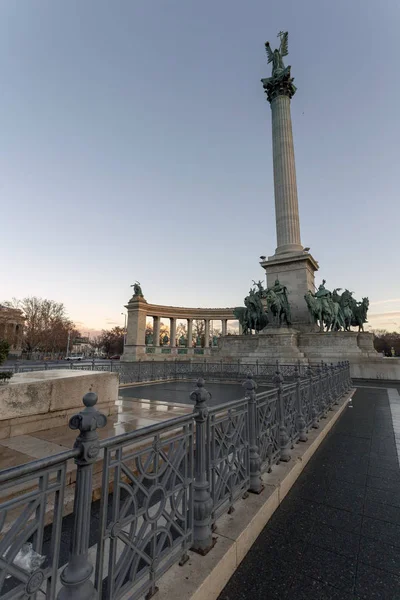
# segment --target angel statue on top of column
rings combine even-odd
[[[283,57],[288,55],[288,32],[281,32],[277,35],[280,39],[280,44],[279,49],[272,50],[269,42],[265,42],[265,47],[268,58],[268,64],[272,62],[272,75],[270,78],[262,79],[263,84],[265,89],[270,86],[284,80],[290,85],[291,91],[291,96],[295,93],[296,89],[293,83],[293,79],[290,72],[291,68],[290,66],[285,67],[283,60]]]

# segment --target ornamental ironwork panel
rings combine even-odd
[[[314,409],[315,409],[317,418],[319,419],[322,413],[322,406],[321,399],[322,401],[321,387],[321,383],[319,375],[316,375],[318,376],[312,378],[312,393],[313,397]]]
[[[233,376],[231,375],[237,376],[239,373],[239,367],[238,363],[224,363],[222,369],[223,367],[223,372],[228,376]]]
[[[258,449],[261,459],[261,472],[267,471],[270,472],[273,464],[277,464],[279,461],[280,450],[279,445],[279,427],[278,404],[278,392],[276,389],[257,395],[257,426],[258,430],[257,441]]]
[[[141,381],[147,381],[151,379],[152,373],[152,363],[150,362],[141,362],[140,365],[139,373],[139,377]]]
[[[96,585],[100,599],[115,600],[121,598],[129,591],[131,600],[154,593],[157,580],[172,564],[186,557],[193,536],[193,501],[192,497],[193,475],[193,418],[189,416],[181,417],[103,442],[104,458],[99,541],[96,569]]]
[[[210,409],[208,424],[209,464],[210,472],[211,494],[213,502],[213,522],[222,514],[231,509],[235,500],[239,498],[249,487],[250,468],[249,459],[249,438],[248,401],[243,399]]]
[[[191,373],[191,366],[190,362],[186,361],[184,362],[177,362],[176,365],[176,374],[181,375],[187,375]]]
[[[139,379],[139,370],[141,366],[141,363],[136,362],[127,364],[119,365],[121,367],[119,371],[120,381],[122,383],[128,383],[137,382]]]
[[[207,363],[207,373],[210,374],[220,374],[221,372],[221,363],[219,362],[210,362],[212,363]]]
[[[59,461],[52,466],[39,468],[32,465],[31,471],[26,474],[26,465],[2,472],[0,503],[0,596],[2,600],[51,598],[55,598],[59,557],[67,460],[75,455],[74,451],[62,454]],[[51,524],[46,527],[46,522]],[[9,473],[9,477],[3,477]]]
[[[284,412],[284,425],[292,446],[296,441],[297,443],[299,437],[298,424],[297,393],[297,385],[295,384],[283,386],[282,393]]]
[[[302,408],[302,412],[305,422],[307,430],[310,428],[313,422],[314,411],[311,384],[310,380],[300,381],[300,404]]]
[[[258,374],[262,376],[264,376],[271,379],[274,377],[276,369],[276,364],[272,364],[260,363],[258,365]]]

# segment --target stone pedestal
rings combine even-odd
[[[276,255],[269,257],[267,261],[262,262],[261,266],[265,269],[267,278],[267,287],[272,287],[277,278],[288,290],[288,299],[291,307],[292,323],[293,327],[299,331],[313,331],[318,329],[309,313],[304,296],[308,290],[314,291],[315,287],[314,282],[314,273],[319,269],[318,264],[311,255],[303,251],[299,253]]]
[[[145,336],[147,312],[147,302],[142,296],[133,296],[126,306],[128,314],[127,321],[127,331],[123,354],[120,361],[131,362],[144,357],[146,353]]]
[[[253,335],[224,336],[218,339],[218,344],[219,352],[217,357],[239,358],[249,362],[258,360],[268,362],[273,362],[277,359],[292,361],[304,358],[304,354],[299,350],[298,343],[299,332],[292,328],[266,328],[262,333]]]

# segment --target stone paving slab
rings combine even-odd
[[[314,598],[321,600],[400,600],[400,469],[399,465],[400,413],[400,396],[397,390],[376,386],[372,388],[359,388],[352,401],[268,523],[220,595],[219,600],[247,600],[284,599],[298,600]]]

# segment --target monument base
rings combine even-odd
[[[219,349],[218,358],[224,360],[240,360],[247,362],[259,361],[272,362],[276,360],[290,362],[294,360],[299,360],[304,363],[314,364],[323,361],[327,363],[335,363],[346,360],[350,362],[350,372],[352,377],[365,379],[396,380],[400,381],[400,358],[385,358],[374,349],[373,342],[373,334],[362,332],[331,332],[325,333],[299,332],[292,328],[283,328],[271,329],[267,328],[257,335],[225,336],[219,339],[218,345]]]
[[[314,331],[318,329],[309,313],[304,297],[309,290],[314,291],[315,287],[314,282],[314,273],[319,269],[318,262],[308,253],[303,251],[292,253],[280,254],[269,257],[267,261],[262,262],[261,266],[265,269],[267,278],[267,287],[273,287],[276,279],[288,289],[288,298],[291,308],[292,322],[293,328],[299,331]]]
[[[283,360],[297,360],[306,358],[300,350],[298,340],[299,332],[293,328],[268,328],[257,334],[252,335],[224,336],[218,340],[219,356],[225,356],[231,358],[242,358],[250,362],[253,360],[266,361],[270,362],[279,358]]]

